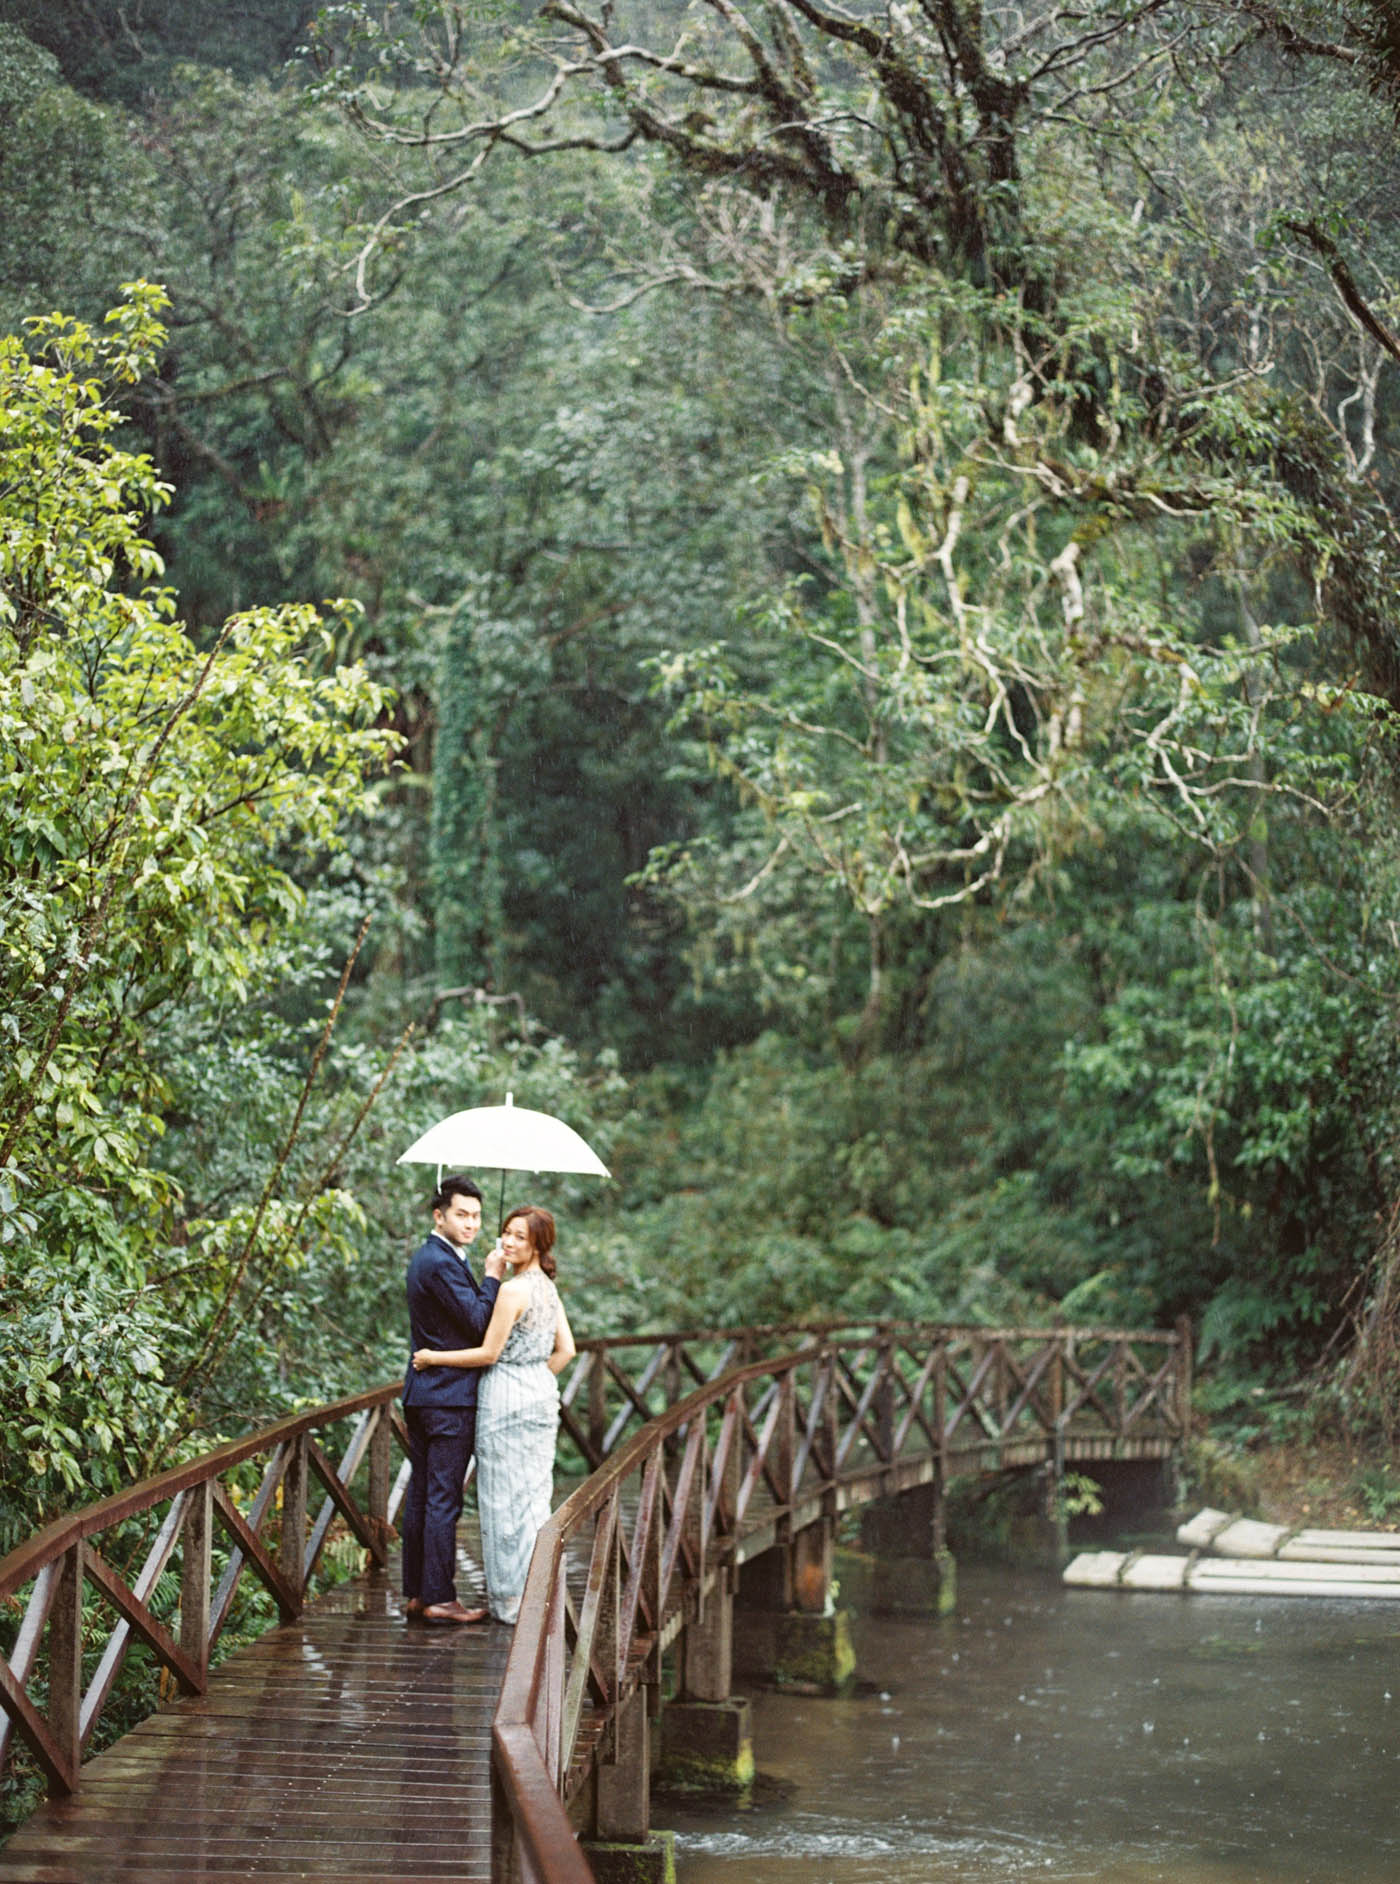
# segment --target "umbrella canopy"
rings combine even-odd
[[[400,1156],[398,1163],[420,1162],[461,1170],[483,1166],[522,1171],[584,1173],[608,1178],[611,1173],[578,1133],[556,1116],[515,1105],[509,1093],[505,1105],[474,1108],[453,1114],[434,1125]]]

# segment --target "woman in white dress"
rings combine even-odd
[[[462,1350],[416,1349],[413,1365],[481,1367],[475,1445],[479,1510],[490,1613],[498,1622],[515,1623],[535,1538],[550,1513],[559,1407],[557,1376],[576,1354],[574,1339],[554,1282],[555,1219],[545,1208],[528,1205],[513,1209],[504,1220],[501,1241],[514,1273],[501,1287],[481,1346]]]

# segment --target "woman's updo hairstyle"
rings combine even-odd
[[[556,1236],[556,1224],[553,1215],[545,1208],[532,1205],[514,1207],[503,1220],[502,1231],[514,1220],[521,1220],[525,1222],[532,1250],[537,1257],[544,1273],[552,1280],[557,1276],[557,1263],[552,1251]]]

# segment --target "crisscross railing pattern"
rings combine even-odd
[[[1078,1458],[1163,1456],[1185,1434],[1190,1384],[1189,1331],[993,1330],[895,1322],[833,1323],[586,1340],[563,1393],[563,1427],[590,1474],[541,1532],[496,1722],[498,1827],[531,1876],[554,1883],[588,1875],[572,1834],[558,1842],[568,1803],[615,1738],[618,1707],[640,1688],[658,1684],[663,1650],[735,1576],[739,1564],[837,1508],[956,1473]],[[382,1566],[408,1473],[406,1443],[393,1382],[230,1443],[52,1524],[0,1562],[0,1601],[25,1604],[8,1655],[0,1654],[0,1757],[15,1740],[30,1748],[56,1794],[77,1789],[81,1762],[132,1647],[142,1643],[182,1691],[201,1692],[246,1578],[267,1592],[281,1618],[298,1615],[337,1521]]]
[[[37,1759],[54,1793],[77,1790],[80,1763],[132,1647],[144,1643],[182,1692],[203,1693],[216,1647],[232,1616],[246,1574],[268,1592],[283,1620],[299,1615],[337,1517],[377,1563],[386,1562],[392,1524],[407,1476],[406,1464],[391,1483],[393,1441],[405,1445],[391,1384],[366,1394],[305,1413],[153,1477],[48,1526],[0,1562],[0,1600],[30,1589],[11,1652],[0,1658],[0,1763],[16,1733]],[[107,1630],[94,1670],[85,1677],[85,1642],[102,1635],[101,1617]],[[179,1554],[178,1597],[173,1601],[168,1570]],[[83,1599],[86,1584],[99,1601],[85,1615]],[[327,1443],[340,1448],[338,1463],[326,1450]]]
[[[1190,1348],[1179,1332],[1015,1329],[873,1321],[831,1322],[620,1337],[584,1342],[563,1394],[562,1423],[587,1470],[602,1464],[625,1437],[675,1404],[684,1393],[709,1384],[735,1364],[826,1343],[837,1355],[827,1417],[834,1420],[836,1452],[826,1466],[838,1472],[863,1454],[888,1459],[921,1444],[952,1459],[974,1457],[1074,1434],[1112,1439],[1172,1437],[1180,1431],[1181,1358]]]
[[[664,1336],[594,1345],[576,1376],[566,1423],[586,1458],[601,1450],[604,1460],[555,1513],[538,1540],[494,1726],[495,1831],[502,1874],[519,1872],[529,1884],[584,1884],[591,1874],[571,1828],[569,1808],[596,1761],[613,1758],[620,1710],[639,1690],[660,1684],[662,1651],[732,1581],[740,1563],[843,1504],[966,1471],[1074,1458],[1163,1456],[1186,1434],[1190,1385],[1189,1333],[1012,1330],[871,1323]],[[664,1382],[698,1382],[682,1399]]]

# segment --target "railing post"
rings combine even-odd
[[[791,1510],[796,1494],[794,1479],[796,1463],[796,1402],[795,1369],[787,1368],[778,1381],[779,1401],[777,1428],[773,1435],[771,1453],[773,1472],[784,1509],[780,1510],[777,1520],[777,1536],[780,1548],[790,1549],[792,1539],[792,1523]]]
[[[946,1524],[947,1488],[950,1474],[947,1411],[947,1376],[948,1342],[946,1334],[939,1332],[938,1337],[933,1378],[934,1412],[937,1454],[934,1479],[933,1554],[938,1580],[940,1612],[949,1614],[956,1605],[956,1562],[947,1545]]]
[[[196,1664],[202,1675],[207,1675],[209,1654],[211,1557],[213,1506],[213,1485],[210,1479],[190,1489],[183,1527],[180,1614],[180,1646],[185,1655]]]
[[[640,1610],[649,1620],[650,1641],[639,1678],[646,1689],[647,1714],[653,1718],[659,1710],[661,1701],[663,1617],[661,1613],[662,1560],[666,1525],[663,1489],[665,1482],[664,1446],[657,1461],[660,1482],[651,1520],[644,1538],[640,1540],[642,1559],[640,1566]]]
[[[536,1737],[555,1788],[563,1795],[566,1757],[563,1746],[563,1708],[567,1669],[566,1633],[565,1628],[567,1601],[564,1561],[561,1556],[550,1601],[544,1671],[540,1701],[543,1717],[536,1725]]]
[[[523,1874],[521,1843],[518,1835],[510,1790],[502,1779],[496,1747],[493,1740],[490,1765],[490,1784],[491,1796],[490,1817],[491,1839],[490,1876],[493,1884],[522,1884]]]
[[[302,1432],[288,1442],[287,1462],[282,1481],[282,1503],[279,1566],[288,1583],[297,1594],[299,1609],[305,1592],[305,1571],[308,1453],[306,1434]]]
[[[741,1438],[744,1407],[742,1387],[735,1387],[727,1397],[724,1406],[721,1436],[728,1427],[728,1440],[714,1484],[714,1523],[710,1545],[710,1556],[721,1561],[720,1573],[731,1590],[736,1572],[733,1559],[738,1495],[741,1479]]]
[[[941,1332],[938,1336],[933,1379],[933,1419],[938,1459],[938,1482],[941,1495],[946,1489],[948,1474],[949,1446],[947,1400],[947,1370],[948,1348],[947,1336]]]
[[[606,1367],[602,1348],[595,1348],[590,1351],[588,1386],[588,1425],[589,1443],[595,1465],[601,1462],[607,1429],[606,1400]]]
[[[1121,1335],[1115,1342],[1114,1367],[1114,1395],[1116,1436],[1122,1437],[1126,1423],[1126,1393],[1127,1389],[1126,1342]]]
[[[392,1477],[392,1430],[388,1405],[377,1408],[369,1443],[368,1515],[376,1542],[373,1552],[375,1562],[382,1568],[388,1561],[388,1511]]]
[[[1191,1403],[1193,1387],[1193,1337],[1190,1316],[1182,1315],[1177,1318],[1175,1329],[1177,1347],[1176,1360],[1176,1409],[1182,1442],[1189,1440],[1191,1428]]]
[[[608,1710],[609,1723],[602,1756],[609,1757],[623,1672],[620,1653],[621,1561],[621,1521],[619,1517],[608,1546],[595,1633],[595,1655],[605,1686],[604,1703]]]
[[[894,1456],[894,1423],[895,1407],[893,1375],[894,1371],[895,1341],[892,1335],[886,1334],[881,1337],[876,1350],[879,1381],[875,1398],[876,1429],[878,1456],[883,1464],[892,1464]]]
[[[83,1630],[82,1602],[84,1544],[81,1538],[63,1554],[48,1623],[48,1724],[53,1739],[72,1775],[72,1786],[76,1788],[81,1759],[82,1640]],[[51,1797],[65,1797],[71,1787],[51,1775],[48,1788]]]
[[[683,1380],[681,1362],[680,1343],[674,1341],[667,1343],[667,1355],[662,1374],[663,1404],[667,1407],[674,1405],[683,1397]],[[679,1443],[679,1435],[671,1434],[666,1441],[666,1450],[669,1456],[674,1456]]]
[[[825,1386],[820,1423],[819,1455],[822,1473],[832,1498],[834,1508],[839,1435],[838,1390],[837,1384],[838,1356],[835,1347],[826,1347],[823,1352],[819,1364],[824,1372]]]
[[[1008,1399],[1006,1351],[1004,1338],[998,1335],[995,1339],[995,1362],[993,1372],[993,1390],[996,1428],[999,1447],[1004,1447],[1007,1437],[1007,1403]]]

